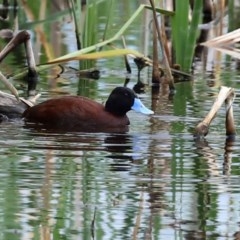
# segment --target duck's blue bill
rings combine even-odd
[[[143,105],[143,104],[139,98],[135,98],[133,106],[132,105],[131,109],[137,112],[139,112],[145,114],[154,114],[154,112]]]

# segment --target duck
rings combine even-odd
[[[40,126],[49,129],[58,129],[70,131],[90,131],[125,132],[129,130],[130,121],[126,113],[131,110],[148,115],[154,114],[154,112],[145,106],[133,90],[127,87],[117,87],[113,89],[104,105],[86,97],[80,96],[66,96],[50,99],[29,108],[24,111],[22,117],[28,126]]]

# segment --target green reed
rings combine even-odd
[[[129,54],[136,57],[143,58],[145,57],[142,54],[136,51],[129,49],[116,49],[112,50],[102,51],[102,48],[107,46],[117,40],[121,39],[125,32],[142,12],[145,9],[152,10],[151,6],[141,4],[126,22],[121,25],[118,30],[114,35],[110,35],[110,27],[112,24],[112,13],[111,9],[113,9],[116,3],[115,0],[102,0],[100,1],[88,0],[86,6],[81,6],[81,2],[78,0],[78,2],[74,1],[68,5],[74,4],[71,8],[76,27],[76,38],[79,38],[80,44],[77,45],[81,48],[78,50],[48,61],[47,65],[43,63],[42,65],[37,67],[37,72],[50,68],[52,64],[62,63],[75,60],[81,60],[81,69],[90,67],[83,66],[83,62],[90,60],[93,67],[94,63],[94,59],[104,58],[109,57],[114,57],[121,56]],[[166,15],[171,16],[174,14],[173,12],[158,8],[156,8],[156,12]],[[102,19],[102,25],[106,26],[102,30],[98,31],[99,21],[99,15],[106,17],[105,18],[105,23]],[[26,73],[22,70],[20,73],[17,74],[12,78],[17,79]],[[87,18],[84,22],[84,24],[82,20]]]
[[[106,36],[108,27],[111,23],[111,19],[112,11],[111,11],[113,4],[113,0],[98,0],[100,1],[92,0],[87,0],[85,5],[81,5],[81,0],[75,1],[71,0],[71,4],[72,6],[71,11],[74,18],[75,27],[76,31],[76,37],[78,44],[78,50],[88,47],[95,44],[99,42],[98,37],[103,38],[100,40],[104,40]],[[102,33],[102,36],[99,36],[98,32],[99,22],[99,10],[104,11],[104,16],[106,17],[105,28]],[[94,66],[94,62],[86,60],[87,61],[81,61],[80,65],[80,69],[84,69],[89,68]]]
[[[77,44],[78,51],[82,47],[81,44],[82,40],[81,39],[81,32],[82,30],[79,23],[81,22],[82,12],[81,1],[77,1],[75,2],[72,0],[71,0],[72,12],[73,17],[75,26],[75,33]]]
[[[189,0],[176,0],[175,3],[176,3],[175,14],[172,18],[172,39],[175,56],[175,63],[179,64],[182,70],[188,72],[191,68],[192,63],[194,55],[194,52],[199,31],[198,26],[201,22],[202,11],[203,5],[203,1],[194,1],[194,6],[191,17],[191,20],[189,20]]]

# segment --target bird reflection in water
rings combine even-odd
[[[114,134],[107,136],[104,141],[106,150],[110,153],[113,153],[107,157],[111,158],[111,159],[116,160],[110,164],[112,172],[113,171],[128,171],[131,166],[132,162],[136,159],[133,157],[137,155],[136,151],[135,153],[134,151],[135,147],[134,146],[135,142],[134,140],[134,136],[133,136],[129,134]]]

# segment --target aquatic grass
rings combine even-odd
[[[91,1],[87,0],[86,3],[86,12],[82,35],[83,35],[82,40],[82,47],[84,48],[92,45],[96,43],[97,41],[97,36],[98,16],[98,5],[96,1],[94,1],[90,4]],[[94,66],[94,62],[92,61],[84,61],[80,62],[80,69],[86,69],[90,68]]]
[[[80,1],[73,2],[75,1],[71,0],[70,0],[72,8],[70,9],[72,9],[72,13],[75,27],[75,33],[77,44],[77,48],[78,50],[81,49],[81,29],[80,24],[77,24],[81,22],[82,13],[82,9]]]
[[[97,41],[97,28],[99,24],[99,9],[102,4],[108,5],[104,8],[108,10],[106,13],[107,19],[103,36],[103,40],[105,38],[107,30],[111,17],[111,12],[112,0],[108,1],[104,0],[98,1],[87,0],[85,5],[81,6],[81,1],[75,1],[71,0],[71,9],[70,9],[72,13],[73,14],[76,34],[77,44],[77,49],[80,50],[83,48],[90,46],[96,43]],[[85,69],[93,67],[94,62],[90,61],[82,61],[80,64],[80,69]]]
[[[229,21],[228,26],[228,30],[231,31],[237,28],[238,26],[239,28],[238,24],[238,21],[236,21],[236,17],[235,13],[236,9],[235,8],[234,1],[228,1],[228,23]]]
[[[106,9],[105,13],[106,19],[107,17],[106,21],[103,37],[104,40],[107,33],[107,30],[111,22],[112,17],[112,14],[113,0],[101,0],[97,1],[93,0],[87,0],[85,5],[83,6],[81,5],[81,1],[76,1],[70,0],[71,2],[71,6],[70,11],[72,12],[75,26],[76,29],[78,34],[77,38],[81,39],[81,46],[78,47],[79,50],[88,46],[92,45],[96,43],[97,29],[99,21],[98,16],[99,18],[99,10]]]
[[[174,12],[175,10],[175,15],[171,18],[172,34],[172,41],[174,50],[175,58],[175,62],[179,64],[183,62],[184,56],[186,39],[186,35],[188,30],[188,22],[189,4],[189,0],[182,0],[180,1],[175,1],[175,7]]]
[[[45,70],[51,67],[50,65],[55,65],[59,63],[63,63],[74,60],[83,60],[103,58],[109,57],[113,57],[130,54],[130,55],[144,59],[144,61],[152,63],[139,52],[128,49],[119,49],[100,52],[99,51],[101,48],[110,44],[116,40],[122,37],[124,33],[132,23],[145,8],[151,10],[152,10],[152,6],[141,4],[124,25],[120,29],[114,36],[100,42],[83,48],[79,50],[48,61],[47,63],[41,64],[41,66],[38,66],[37,69],[38,72]],[[169,16],[173,16],[175,14],[171,11],[168,11],[164,9],[159,8],[155,8],[155,11],[159,13],[165,14]],[[22,77],[27,73],[24,69],[22,72],[18,73],[11,78],[13,79],[18,79]],[[106,23],[106,29],[107,29],[110,23]],[[105,32],[103,36],[105,38],[107,31]],[[91,25],[90,21],[87,25]],[[94,6],[96,7],[97,2]],[[96,13],[94,9],[93,12]]]
[[[78,51],[64,55],[56,60],[66,59],[64,61],[73,59],[78,55],[96,51],[101,51],[103,47],[104,47],[118,39],[121,38],[124,33],[135,19],[136,19],[143,9],[153,10],[152,6],[141,4],[127,21],[113,37],[106,39],[112,22],[112,10],[114,6],[114,0],[98,0],[100,1],[87,0],[84,8],[82,6],[80,1],[69,0],[70,10],[72,13],[75,25],[77,44]],[[189,12],[189,0],[184,0],[180,1],[176,1],[176,9],[175,13],[161,8],[154,8],[156,12],[172,17],[172,38],[174,51],[176,59],[176,63],[181,65],[183,71],[189,71],[190,69],[193,58],[196,40],[198,32],[198,23],[200,22],[202,10],[202,1],[196,1],[192,14],[192,21],[189,22],[188,18]],[[105,28],[102,34],[102,41],[97,43],[97,28],[99,19],[98,14],[100,8],[106,17]],[[53,59],[53,56],[45,38],[43,36],[44,41],[44,46],[48,55],[48,59]],[[93,66],[93,62],[85,64],[83,60],[80,64],[81,69],[89,68]],[[42,36],[43,35],[40,30],[38,34]],[[106,10],[103,11],[103,3]],[[85,22],[83,25],[83,20],[85,17]],[[28,6],[22,4],[25,8]],[[86,8],[85,13],[82,10]],[[57,17],[64,16],[60,14]],[[67,14],[65,10],[63,14]],[[51,64],[51,61],[47,62]],[[36,22],[32,24],[38,23]]]
[[[64,62],[76,60],[91,60],[103,58],[107,58],[120,56],[127,55],[132,55],[133,57],[144,58],[145,58],[143,54],[142,54],[137,51],[129,49],[115,49],[113,50],[109,50],[98,52],[92,52],[83,54],[75,55],[72,57],[67,56],[66,58],[62,57],[60,60],[59,58],[51,61],[48,63],[53,64],[64,63]]]
[[[93,2],[90,6],[89,1],[86,1],[86,8],[85,23],[83,29],[83,34],[82,32],[83,38],[83,48],[92,45],[96,42],[96,30],[98,18],[97,8],[97,4],[96,1],[93,1]]]
[[[63,57],[53,60],[49,63],[47,63],[40,65],[36,67],[36,71],[39,72],[46,70],[55,66],[58,64],[65,63],[69,61],[78,60],[93,60],[103,58],[108,58],[120,56],[125,56],[127,55],[135,59],[141,59],[147,67],[148,66],[152,66],[153,63],[152,60],[145,56],[141,53],[135,50],[129,49],[115,49],[113,50],[109,50],[98,52],[92,52],[84,54],[74,55],[70,58],[69,56]],[[22,70],[10,78],[13,80],[18,80],[24,77],[27,73],[27,69]],[[160,70],[162,70],[161,66],[159,65]]]
[[[201,22],[202,11],[203,7],[203,1],[194,1],[194,5],[192,15],[192,20],[191,20],[188,34],[187,43],[186,45],[189,47],[185,48],[185,54],[189,53],[188,54],[185,61],[183,61],[183,70],[188,71],[191,67],[194,55],[197,38],[199,33],[199,29],[198,26]]]
[[[192,63],[194,55],[195,48],[199,30],[198,25],[200,24],[201,20],[203,5],[203,1],[194,1],[194,5],[192,13],[192,18],[189,23],[189,0],[182,0],[180,1],[176,1],[175,11],[175,15],[171,17],[172,31],[172,39],[175,56],[175,63],[180,65],[182,70],[188,72],[191,68]]]
[[[141,4],[139,7],[132,15],[128,20],[120,29],[114,36],[108,39],[90,46],[86,47],[82,49],[65,55],[58,58],[52,60],[47,63],[49,64],[57,62],[55,61],[60,61],[64,59],[64,61],[68,61],[67,59],[71,60],[76,57],[82,54],[85,54],[90,52],[97,51],[101,48],[111,43],[120,38],[121,38],[124,33],[128,28],[131,24],[138,16],[143,10],[145,8],[149,9],[153,10],[152,9],[150,6]],[[172,16],[174,14],[173,12],[164,10],[165,9],[156,8],[156,12],[158,12]]]
[[[114,3],[113,5],[113,0],[109,0],[107,6],[106,5],[105,9],[107,8],[108,10],[107,19],[106,21],[103,35],[102,40],[103,42],[106,39],[110,24],[112,23],[113,9]],[[101,51],[101,47],[99,50]]]

